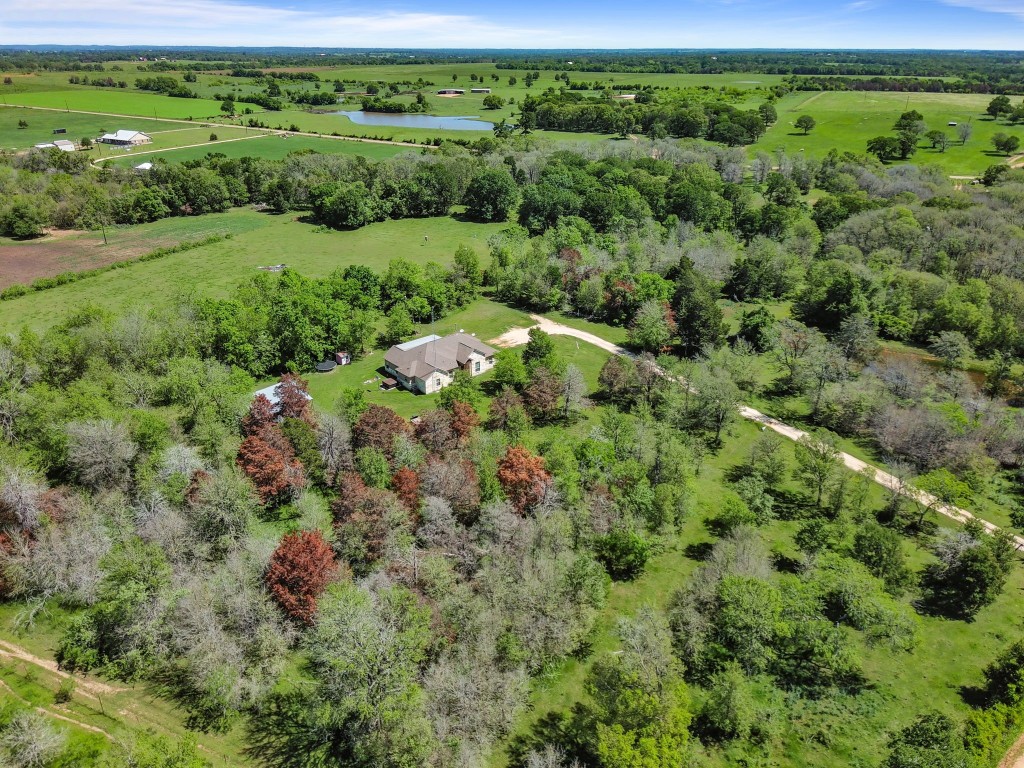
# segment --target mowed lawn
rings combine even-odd
[[[750,150],[752,156],[757,151],[772,152],[782,148],[792,155],[802,153],[819,158],[832,149],[864,154],[868,140],[878,136],[894,135],[893,125],[904,111],[917,110],[922,114],[929,129],[946,131],[954,142],[944,153],[930,148],[930,143],[923,139],[911,161],[916,164],[934,163],[953,175],[979,175],[990,165],[1005,161],[1005,156],[994,151],[990,138],[997,132],[1016,134],[1024,140],[1024,127],[993,121],[983,112],[992,97],[987,95],[951,94],[918,94],[863,92],[797,92],[786,96],[777,103],[779,120]],[[962,147],[956,135],[957,128],[948,126],[949,122],[965,123],[969,121],[973,127],[973,137]],[[791,124],[804,113],[818,122],[813,131],[805,136]],[[1011,100],[1016,105],[1019,96]]]
[[[145,148],[134,151],[128,155],[111,160],[112,165],[131,166],[141,162],[161,159],[167,162],[180,162],[202,158],[211,153],[222,154],[228,158],[255,157],[271,160],[281,160],[292,152],[309,151],[325,154],[359,155],[376,160],[389,158],[402,153],[424,151],[415,148],[361,141],[268,134],[259,134],[261,138],[233,141],[208,142],[204,145],[159,152],[147,152]],[[220,139],[229,138],[220,125],[212,129],[204,129],[205,133],[215,132]],[[243,134],[239,128],[233,128],[230,137],[235,138]],[[250,129],[248,136],[255,135]]]
[[[361,264],[383,272],[391,259],[404,258],[423,265],[431,260],[448,265],[460,243],[474,248],[486,264],[486,240],[505,225],[463,222],[451,217],[389,221],[346,232],[328,230],[300,221],[298,214],[272,215],[241,208],[230,212],[180,220],[182,239],[200,239],[206,232],[189,238],[189,223],[195,221],[206,227],[234,217],[244,217],[245,232],[218,243],[104,273],[73,283],[0,303],[0,329],[12,329],[24,324],[39,329],[51,326],[72,309],[90,302],[112,309],[133,305],[148,307],[164,305],[183,292],[194,291],[200,295],[223,296],[244,279],[257,273],[257,267],[284,264],[311,276],[322,276],[351,264]]]

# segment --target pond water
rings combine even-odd
[[[473,116],[437,116],[421,114],[389,113],[378,113],[358,111],[339,111],[331,114],[343,115],[358,125],[435,129],[440,130],[475,131],[492,131],[494,126],[493,122],[475,120]]]

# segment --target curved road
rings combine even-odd
[[[970,512],[958,507],[941,503],[935,496],[906,485],[893,475],[842,451],[840,457],[846,467],[855,472],[871,471],[875,482],[960,523],[977,520],[987,532],[994,533],[1000,530],[997,526],[974,515]],[[531,318],[539,328],[552,335],[567,335],[587,342],[616,355],[628,357],[636,357],[631,351],[591,333],[567,326],[539,315],[530,314]],[[740,405],[739,412],[742,417],[760,424],[791,440],[797,441],[809,433],[764,414],[748,406]],[[518,346],[528,342],[528,328],[513,328],[490,342],[496,346]],[[1018,549],[1024,548],[1024,537],[1013,535],[1013,541]]]

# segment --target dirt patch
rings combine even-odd
[[[15,284],[29,284],[38,278],[55,276],[67,272],[78,272],[136,258],[159,248],[177,245],[183,238],[179,236],[154,237],[114,231],[108,229],[109,244],[104,244],[102,234],[97,232],[58,231],[39,239],[17,242],[6,241],[0,245],[0,290]]]
[[[79,690],[93,694],[109,695],[122,692],[127,689],[112,686],[93,679],[81,676],[73,676],[59,669],[55,661],[39,657],[16,645],[5,641],[0,641],[0,657],[14,659],[35,665],[61,678],[74,680]]]

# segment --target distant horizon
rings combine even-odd
[[[700,47],[471,47],[445,46],[422,47],[350,46],[260,45],[183,45],[144,43],[122,44],[79,44],[35,43],[31,44],[0,44],[0,52],[13,51],[63,51],[68,52],[98,50],[125,51],[184,51],[239,52],[252,50],[267,51],[289,51],[323,53],[564,53],[590,54],[613,53],[646,53],[685,54],[759,52],[773,53],[871,53],[1016,54],[1024,56],[1024,48],[1012,49],[986,48],[887,48],[855,47],[731,47],[724,46]]]
[[[1024,34],[1024,2],[1020,0],[908,0],[898,3],[870,0],[654,0],[624,8],[620,4],[566,0],[557,4],[526,0],[518,4],[482,6],[469,0],[382,0],[371,7],[328,0],[170,0],[151,5],[137,4],[125,13],[98,15],[93,7],[68,0],[34,0],[30,3],[0,0],[0,38],[9,46],[65,46],[195,48],[295,48],[405,50],[825,50],[986,52],[1020,50]]]

